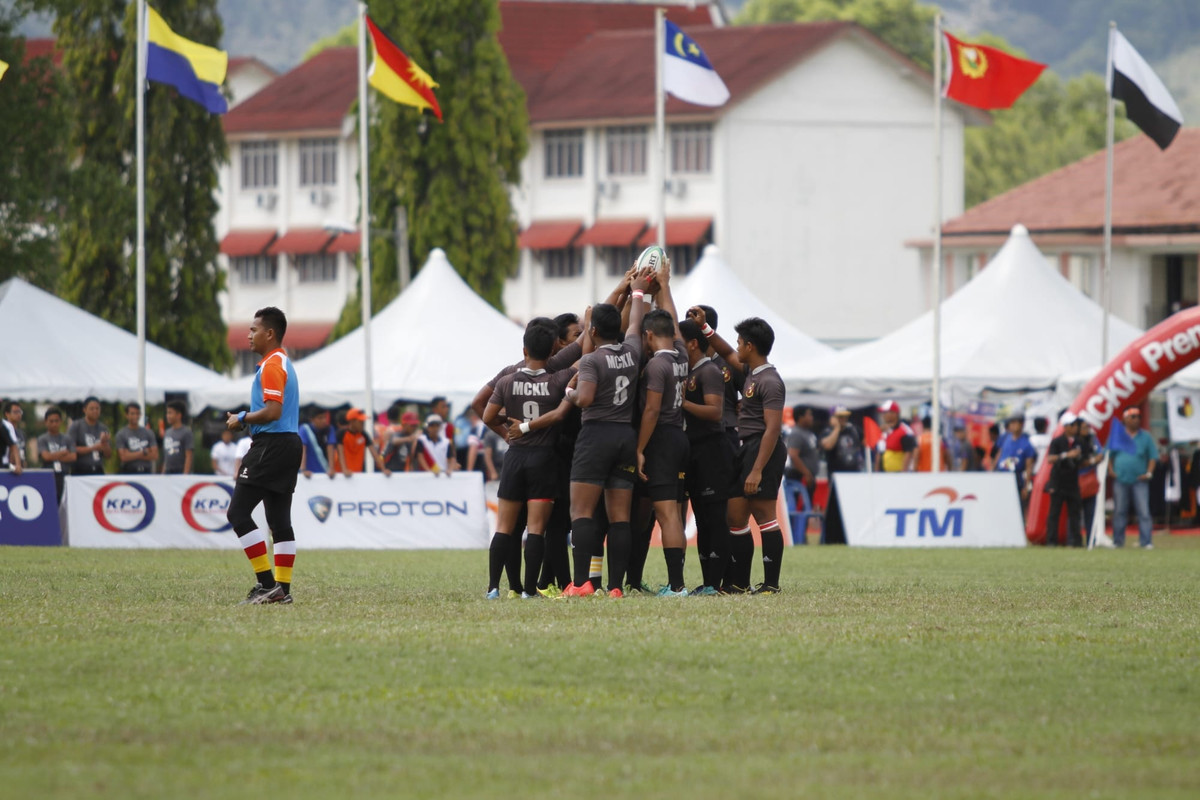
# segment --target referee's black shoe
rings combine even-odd
[[[290,594],[286,593],[281,585],[277,583],[270,589],[266,589],[257,583],[250,591],[246,599],[239,604],[291,604],[293,600]]]
[[[780,588],[777,586],[772,586],[764,583],[760,583],[749,593],[754,595],[767,594],[776,594],[780,593]]]

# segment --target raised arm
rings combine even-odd
[[[737,357],[735,349],[731,346],[714,330],[707,324],[705,311],[698,306],[693,306],[687,311],[687,316],[695,321],[701,328],[709,343],[732,369],[739,372],[743,371],[743,366]]]
[[[656,298],[659,307],[669,313],[675,324],[674,338],[683,339],[678,324],[678,315],[670,287],[671,263],[669,258],[664,258],[658,270],[656,277],[659,288]]]

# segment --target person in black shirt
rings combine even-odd
[[[1081,501],[1078,474],[1084,451],[1078,436],[1079,420],[1069,412],[1061,418],[1062,433],[1052,440],[1048,450],[1047,461],[1053,467],[1045,489],[1051,496],[1046,522],[1045,546],[1056,546],[1059,542],[1059,520],[1064,505],[1066,506],[1067,520],[1066,526],[1069,546],[1078,547],[1082,544],[1080,533],[1081,515]]]

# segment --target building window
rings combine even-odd
[[[678,276],[689,274],[696,264],[707,242],[702,242],[694,245],[668,246],[667,251],[671,264],[672,275]]]
[[[710,174],[712,170],[712,125],[708,123],[673,125],[670,132],[671,148],[671,165],[673,174]]]
[[[299,141],[300,163],[300,183],[301,187],[320,186],[335,186],[337,182],[337,166],[338,154],[337,141],[334,137],[320,139],[303,139]]]
[[[296,264],[299,283],[333,282],[337,280],[337,255],[327,253],[300,255],[296,257]]]
[[[569,278],[581,276],[583,272],[583,266],[582,251],[574,248],[563,248],[565,249],[546,250],[540,252],[540,259],[544,265],[544,278]]]
[[[647,153],[647,128],[643,126],[622,126],[607,128],[606,134],[607,174],[612,175],[646,175]]]
[[[584,132],[581,128],[571,130],[549,131],[544,132],[545,148],[545,178],[580,177],[583,173]]]
[[[238,377],[254,374],[257,370],[257,365],[261,358],[258,354],[250,350],[238,350],[236,356],[236,369]]]
[[[239,283],[243,285],[266,284],[275,284],[277,277],[277,259],[273,256],[259,255],[250,257],[237,257],[231,259],[231,265]]]
[[[278,185],[277,174],[278,149],[276,141],[265,141],[263,142],[242,142],[241,147],[241,185],[243,189],[255,189],[274,188]]]
[[[631,245],[626,247],[612,247],[606,248],[607,275],[620,278],[632,266],[640,251]]]

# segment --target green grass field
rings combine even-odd
[[[14,548],[0,549],[0,797],[204,797],[726,798],[861,797],[1200,797],[1200,537],[1159,537],[1155,551],[880,551],[811,547],[788,550],[780,596],[767,597],[486,602],[483,598],[486,552],[301,552],[292,606],[236,607],[252,580],[240,552],[108,551]],[[660,551],[654,550],[650,579],[663,578]]]

